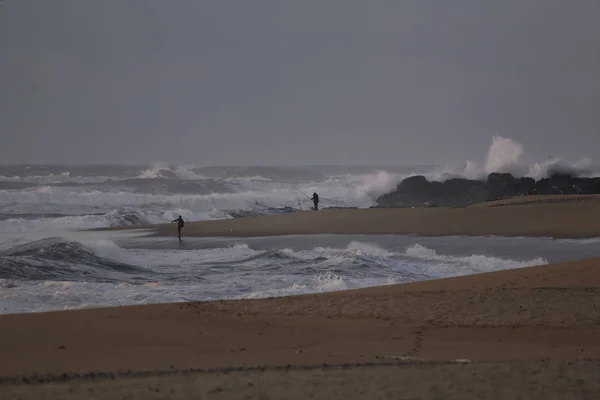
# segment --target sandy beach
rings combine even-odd
[[[232,300],[105,308],[0,316],[0,346],[0,399],[28,398],[71,399],[221,399],[388,398],[392,399],[503,398],[598,398],[600,388],[600,258],[443,279],[317,294],[252,300]],[[600,236],[599,203],[596,197],[566,197],[557,198],[527,198],[456,209],[400,209],[338,210],[187,224],[184,231],[188,236],[253,235],[329,232],[334,233],[364,232],[379,233],[535,235],[572,238]],[[172,235],[173,226],[157,226],[157,235]]]
[[[0,398],[189,398],[304,398],[313,395],[319,398],[431,398],[482,398],[493,394],[505,398],[580,398],[600,395],[600,327],[600,259],[588,260],[446,279],[322,294],[271,299],[156,305],[1,316],[0,342],[2,346]]]
[[[562,1],[269,1],[0,1],[0,400],[399,400],[541,400],[600,399],[600,14],[600,0]]]
[[[530,236],[564,238],[600,237],[600,195],[565,195],[563,196],[527,196],[479,204],[462,208],[412,208],[330,209],[300,212],[289,214],[194,222],[187,222],[181,234],[185,237],[235,236],[239,237],[299,234],[409,234],[429,236],[464,235]],[[145,225],[143,229],[152,229],[155,236],[172,236],[177,234],[175,224]],[[136,227],[120,227],[108,229],[131,229]]]

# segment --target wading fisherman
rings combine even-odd
[[[184,226],[184,221],[181,215],[178,215],[180,216],[176,219],[172,221],[172,223],[177,222],[178,224],[178,239],[181,240],[181,230]]]

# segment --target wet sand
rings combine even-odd
[[[395,399],[436,398],[599,398],[600,388],[600,258],[580,261],[438,280],[349,291],[271,299],[156,305],[0,316],[0,398],[99,399],[223,399],[386,398]]]
[[[317,212],[307,211],[290,214],[195,222],[187,222],[182,232],[183,237],[213,236],[231,236],[242,237],[302,234],[410,234],[427,236],[469,235],[524,236],[572,238],[600,237],[600,195],[565,195],[561,196],[527,196],[475,205],[462,208],[419,208],[325,209]],[[153,230],[155,236],[177,236],[176,224],[161,224],[139,227]],[[110,229],[129,230],[133,227]]]
[[[0,316],[0,398],[98,399],[223,399],[388,398],[392,399],[503,398],[600,398],[600,258],[579,261],[446,279],[320,294],[268,299],[169,304]],[[183,233],[188,236],[254,236],[311,233],[385,233],[435,235],[489,235],[575,238],[600,236],[600,202],[596,196],[533,196],[460,208],[335,210],[233,220],[187,223]],[[154,226],[157,235],[174,235],[175,225]]]

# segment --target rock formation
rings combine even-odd
[[[393,192],[380,196],[377,200],[377,207],[436,207],[460,207],[476,203],[502,199],[516,196],[534,194],[540,195],[549,194],[600,194],[600,178],[580,178],[564,173],[555,173],[550,177],[536,181],[532,178],[517,178],[507,173],[492,173],[483,181],[458,178],[447,180],[443,182],[429,181],[423,176],[415,176],[404,179]]]

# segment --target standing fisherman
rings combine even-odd
[[[312,200],[314,204],[314,209],[315,211],[318,210],[319,197],[317,193],[315,191],[312,198],[309,199]]]

